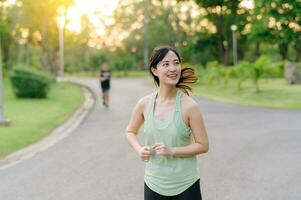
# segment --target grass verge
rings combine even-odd
[[[7,127],[0,127],[0,159],[13,152],[36,142],[49,134],[54,129],[68,119],[83,102],[84,98],[81,89],[77,86],[69,83],[65,84],[63,89],[59,84],[53,84],[47,99],[19,99],[14,96],[8,80],[4,80],[4,108],[5,116],[11,121],[11,125]]]
[[[231,103],[245,105],[250,106],[271,108],[294,109],[301,109],[301,85],[287,85],[283,79],[265,79],[260,81],[261,92],[257,93],[256,94],[255,89],[251,82],[245,82],[241,90],[236,90],[236,82],[233,80],[230,81],[227,87],[219,86],[214,86],[194,85],[193,88],[195,94],[208,99]]]

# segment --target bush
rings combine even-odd
[[[278,62],[276,63],[272,63],[267,66],[264,67],[263,72],[263,77],[266,78],[283,78],[284,70],[284,62]]]
[[[222,78],[222,84],[224,88],[225,86],[225,89],[228,85],[230,75],[230,71],[229,68],[223,67],[220,69],[220,73]]]
[[[15,68],[12,73],[10,77],[10,79],[12,83],[14,93],[17,97],[22,98],[46,98],[48,93],[50,89],[50,85],[53,80],[53,77],[47,73],[27,68]]]
[[[240,90],[242,87],[243,82],[247,80],[250,76],[250,71],[252,68],[252,64],[250,62],[246,61],[241,61],[239,64],[231,68],[230,69],[230,75],[231,77],[236,79],[237,81],[237,90]]]
[[[222,78],[223,78],[223,74],[222,67],[217,61],[211,61],[213,62],[208,62],[206,66],[206,71],[204,77],[203,75],[204,82],[208,84],[209,85],[211,85],[215,83],[218,85],[219,85]]]
[[[257,93],[258,92],[260,91],[259,84],[259,79],[263,77],[264,74],[266,69],[270,66],[272,65],[272,63],[269,57],[265,55],[263,55],[259,57],[252,66],[250,76],[251,74],[251,79],[252,79]]]

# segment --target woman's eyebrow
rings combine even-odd
[[[169,60],[166,60],[162,61],[162,63],[166,63],[171,62]],[[179,61],[179,59],[175,59],[173,60],[172,61],[172,62]]]

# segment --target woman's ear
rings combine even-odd
[[[151,67],[151,72],[152,70],[153,75],[158,76],[157,73],[157,68]]]

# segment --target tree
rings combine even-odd
[[[249,10],[245,8],[240,5],[241,1],[216,0],[194,0],[198,5],[206,11],[204,17],[208,19],[214,26],[216,30],[214,34],[216,35],[217,41],[217,46],[219,58],[219,61],[224,64],[229,64],[229,57],[231,49],[231,42],[232,44],[230,26],[234,23],[238,28],[237,32],[240,33],[245,27],[249,13]],[[244,40],[245,40],[244,35],[240,35],[240,39],[239,43],[243,50]],[[241,51],[240,54],[243,58],[243,51]]]
[[[42,1],[32,0],[22,0],[22,4],[20,22],[21,27],[25,27],[29,29],[29,33],[30,37],[34,37],[34,33],[39,33],[41,38],[40,43],[42,50],[42,57],[41,61],[44,68],[54,73],[58,73],[58,60],[57,56],[58,48],[58,28],[56,19],[57,15],[57,11],[59,7],[63,7],[67,8],[72,2],[72,0],[46,0]],[[32,40],[28,40],[28,42],[32,42]]]
[[[153,0],[149,1],[147,9],[145,6],[145,1],[130,0],[128,1],[121,1],[119,6],[118,6],[114,15],[115,22],[111,28],[112,32],[118,31],[120,36],[125,36],[121,41],[121,43],[118,49],[126,50],[131,53],[130,56],[134,59],[129,59],[139,68],[144,65],[143,62],[144,42],[147,41],[148,52],[150,52],[155,46],[165,44],[173,46],[183,51],[189,45],[195,42],[195,35],[199,26],[198,22],[193,17],[191,11],[197,7],[195,3],[191,1],[178,4],[174,1],[165,1]],[[144,24],[146,8],[148,13],[147,26],[147,33],[145,33]]]
[[[297,61],[301,61],[301,19],[301,6],[300,2],[293,0],[269,0],[265,1],[255,0],[255,14],[256,18],[253,22],[254,27],[252,33],[253,37],[258,39],[261,37],[270,42],[278,45],[280,55],[281,55],[283,60],[292,59]],[[294,58],[290,58],[289,53],[289,49],[290,45],[294,49],[296,57]],[[262,20],[261,22],[257,20],[256,19]]]
[[[14,6],[6,4],[5,1],[0,1],[1,2],[0,11],[0,35],[1,45],[2,55],[2,59],[4,66],[4,68],[9,68],[10,58],[9,60],[11,49],[12,47],[14,42],[11,34],[12,28],[13,30],[14,23],[13,18],[14,20],[13,12]]]
[[[289,51],[289,45],[292,43],[300,47],[301,43],[300,37],[301,25],[300,19],[301,15],[301,7],[300,2],[292,0],[286,1],[282,0],[274,1],[269,1],[268,8],[270,8],[268,12],[270,19],[268,26],[271,30],[271,34],[274,35],[275,41],[279,45],[279,50],[283,60],[289,59],[288,53]]]

